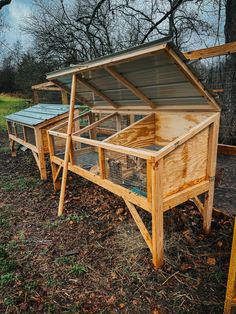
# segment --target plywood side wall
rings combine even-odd
[[[164,112],[156,113],[156,126],[155,139],[156,145],[163,146],[167,145],[169,143],[185,133],[187,133],[191,128],[195,126],[206,118],[213,114],[208,112],[203,113],[199,113],[195,112],[194,113],[188,112],[170,112],[172,113]]]
[[[208,145],[209,127],[199,133],[177,148],[165,157],[164,156],[163,179],[163,192],[165,197],[189,187],[202,181],[206,179],[207,163],[208,149]]]
[[[107,143],[109,143],[135,148],[139,148],[147,146],[154,145],[155,143],[155,115],[150,116],[150,117],[145,119],[145,121],[141,121],[130,127],[129,126],[127,130],[125,129],[121,132],[118,134],[114,136],[109,140],[107,140]]]

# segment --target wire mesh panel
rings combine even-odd
[[[23,126],[19,124],[16,124],[15,127],[16,127],[17,137],[23,140],[24,140],[24,135]]]
[[[59,137],[57,136],[53,136],[53,141],[54,155],[62,159],[64,159],[66,143],[66,139],[64,138]]]
[[[72,146],[72,156],[73,164],[93,173],[94,174],[99,175],[100,172],[99,167],[99,160],[98,155],[97,148],[90,145],[84,144],[82,144],[78,142],[73,141]]]
[[[146,197],[147,195],[147,167],[146,160],[136,157],[106,150],[105,151],[105,158],[106,178],[111,181],[124,187],[128,189],[136,194]]]
[[[25,127],[25,131],[26,139],[27,142],[33,145],[36,145],[35,136],[35,134],[34,129],[29,127]]]
[[[37,92],[38,102],[41,103],[45,103],[56,104],[61,103],[62,99],[61,98],[61,92],[59,91],[54,91],[38,90]]]

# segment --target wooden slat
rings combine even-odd
[[[57,90],[60,90],[60,88],[57,88],[54,83],[49,81],[50,82],[46,82],[34,85],[32,87],[31,86],[32,90],[50,90],[51,87],[52,91],[54,87],[56,91]]]
[[[200,49],[198,50],[185,52],[183,53],[186,58],[190,60],[203,59],[218,56],[224,55],[236,52],[236,41],[232,42],[221,45],[207,48]]]
[[[94,93],[102,99],[109,103],[112,107],[116,108],[119,106],[113,102],[110,98],[99,90],[85,79],[80,76],[77,76],[77,80],[94,92]]]
[[[127,147],[123,146],[117,145],[112,144],[101,141],[93,140],[72,135],[72,140],[75,141],[86,144],[91,145],[96,147],[100,147],[109,150],[114,151],[119,153],[123,153],[129,155],[142,158],[148,160],[153,158],[154,153],[150,151],[132,148]]]
[[[40,175],[42,180],[46,180],[47,178],[46,164],[45,157],[45,152],[43,144],[43,130],[38,127],[36,127],[35,130],[35,138],[36,144],[38,151],[38,155],[39,165]]]
[[[218,154],[221,155],[231,155],[236,156],[236,146],[231,145],[219,144],[218,145]]]
[[[141,91],[136,87],[128,80],[122,75],[113,68],[115,67],[109,67],[105,66],[104,69],[117,80],[123,85],[127,88],[137,97],[145,103],[151,108],[154,108],[158,105],[151,100]]]
[[[9,138],[14,141],[24,146],[37,153],[38,153],[38,148],[35,146],[15,136],[11,134],[9,134]]]
[[[193,201],[196,206],[199,210],[202,215],[203,215],[204,211],[204,207],[203,203],[199,200],[198,196],[195,196],[193,199]]]
[[[32,153],[33,155],[37,165],[40,171],[40,166],[38,156],[36,152],[32,151]]]
[[[79,136],[79,135],[89,131],[90,130],[98,126],[102,123],[108,120],[117,115],[117,112],[113,112],[115,113],[111,113],[110,115],[106,116],[103,118],[91,124],[86,127],[85,127],[82,129],[72,134],[75,136]]]
[[[146,227],[138,213],[134,205],[124,198],[124,200],[136,224],[139,229],[139,230],[145,241],[151,252],[153,251],[152,244],[152,240],[150,235]]]
[[[116,145],[124,145],[127,147],[137,148],[141,148],[147,146],[155,145],[155,114],[152,114],[138,121],[132,125],[131,125],[119,132],[110,137],[106,140],[106,143],[110,143]]]
[[[112,181],[106,179],[102,180],[99,176],[79,167],[80,166],[73,165],[69,163],[68,169],[73,172],[98,185],[119,196],[128,200],[132,203],[142,208],[150,213],[151,211],[148,203],[146,198],[136,194],[125,188],[112,182]],[[53,163],[64,166],[62,165],[64,164],[63,160],[55,156],[51,157]]]
[[[205,180],[197,184],[187,188],[183,191],[178,192],[169,196],[164,198],[164,211],[167,211],[178,205],[183,203],[188,200],[191,199],[197,195],[199,195],[205,192],[209,189],[209,181],[208,181]]]
[[[105,159],[104,154],[104,149],[100,147],[98,149],[99,163],[100,175],[101,179],[105,179],[106,177]]]

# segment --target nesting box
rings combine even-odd
[[[217,146],[220,110],[216,101],[199,80],[188,65],[186,60],[172,43],[164,41],[157,41],[62,70],[48,74],[47,78],[67,92],[71,89],[70,110],[67,133],[63,125],[48,131],[50,151],[55,189],[60,187],[59,173],[62,172],[61,193],[58,214],[62,215],[68,169],[123,198],[152,254],[155,269],[163,265],[163,220],[164,212],[190,199],[194,201],[203,216],[203,227],[207,233],[210,229],[212,213]],[[91,106],[91,111],[84,116],[74,117],[75,98]],[[146,227],[139,214],[137,207],[150,213],[152,223],[151,231]],[[57,148],[57,142],[63,139],[65,144],[62,150]],[[81,128],[80,123],[86,117],[88,121],[87,126]],[[204,202],[199,196],[204,195]]]
[[[16,152],[15,145],[17,143],[31,150],[35,159],[35,160],[40,172],[41,179],[46,180],[47,176],[45,160],[45,155],[49,152],[47,136],[46,131],[56,125],[60,124],[68,119],[69,105],[53,104],[39,104],[6,116],[7,126],[12,156],[16,156]]]

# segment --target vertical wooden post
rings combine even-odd
[[[156,270],[162,266],[164,261],[164,237],[163,214],[163,189],[162,185],[163,163],[163,158],[157,162],[153,162],[152,167],[152,174],[151,178],[152,186],[152,231],[153,261],[154,267]]]
[[[153,162],[150,160],[145,161],[147,162],[147,174],[146,172],[147,178],[147,199],[149,207],[151,210],[152,198],[152,168]]]
[[[106,177],[105,159],[104,156],[104,149],[100,147],[98,147],[99,164],[100,171],[100,175],[101,179],[105,179]]]
[[[66,104],[67,106],[68,102],[68,96],[67,92],[66,92],[63,90],[61,90],[61,96],[62,104]]]
[[[134,114],[130,114],[130,120],[129,118],[130,122],[130,125],[134,123],[135,122],[135,118]]]
[[[206,192],[205,197],[204,205],[203,222],[203,228],[206,233],[210,232],[212,216],[213,204],[214,195],[215,175],[216,170],[217,148],[218,143],[219,123],[219,119],[220,115],[219,115],[216,120],[209,127],[208,153],[207,170],[207,177],[210,183],[209,186],[209,190]]]
[[[38,104],[39,102],[39,98],[37,90],[33,90],[33,104]]]
[[[24,141],[27,142],[28,141],[27,136],[26,128],[27,127],[23,126],[23,133]]]
[[[10,143],[11,155],[12,157],[16,157],[16,156],[15,141],[11,139],[10,138]]]
[[[59,180],[58,179],[58,171],[60,167],[52,161],[52,156],[56,155],[55,154],[54,149],[54,145],[52,137],[52,135],[51,135],[47,132],[48,143],[50,159],[51,168],[53,181],[54,189],[56,191],[60,190],[61,184]]]
[[[46,164],[45,159],[45,155],[44,151],[43,142],[42,129],[38,128],[34,128],[35,132],[36,145],[38,149],[38,155],[39,165],[40,175],[42,180],[47,180]]]
[[[90,137],[91,139],[95,139],[96,141],[96,127],[94,128],[89,131],[90,133]],[[90,111],[89,118],[89,124],[91,124],[95,122],[95,114],[91,112]]]
[[[116,122],[116,130],[117,132],[121,130],[122,129],[121,122],[121,118],[120,114],[118,114],[115,116]]]
[[[224,309],[224,314],[230,314],[231,312],[232,304],[233,302],[236,307],[236,219],[235,217],[234,228],[233,237],[231,253],[229,269],[228,275],[227,286],[225,302]]]
[[[76,74],[73,74],[72,79],[72,83],[70,101],[70,108],[69,115],[67,132],[66,145],[64,159],[63,172],[61,185],[61,189],[59,205],[58,212],[58,216],[62,215],[63,211],[64,203],[65,192],[67,179],[68,169],[68,164],[70,155],[71,141],[72,128],[73,124],[74,112],[75,99],[76,93],[76,83],[77,79],[76,78]]]

